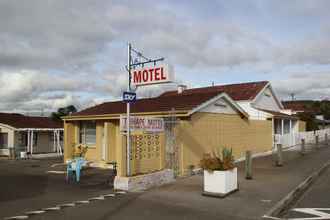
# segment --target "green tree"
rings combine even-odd
[[[54,120],[62,121],[61,117],[69,115],[73,113],[77,112],[77,110],[75,106],[71,105],[61,108],[58,109],[57,112],[53,112],[51,115],[51,118]]]
[[[297,114],[301,121],[302,120],[306,122],[306,130],[309,131],[318,130],[318,125],[315,119],[315,115],[313,113],[305,112],[301,112]]]
[[[322,102],[321,100],[320,107],[320,112],[324,117],[324,119],[329,120],[330,120],[330,101],[324,100]]]

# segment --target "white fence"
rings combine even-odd
[[[327,129],[320,130],[305,132],[292,133],[281,135],[278,134],[274,135],[274,143],[277,144],[282,144],[283,148],[294,147],[301,144],[302,140],[303,139],[304,139],[306,144],[311,144],[316,142],[316,136],[320,137],[319,138],[319,142],[325,141],[325,135],[326,133],[330,139],[330,130],[329,128]]]

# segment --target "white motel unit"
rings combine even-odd
[[[0,113],[0,156],[9,156],[12,148],[13,152],[18,156],[22,155],[25,156],[28,154],[55,153],[62,154],[63,130],[63,123],[55,121],[47,117],[39,117],[25,116],[21,114],[9,113]]]

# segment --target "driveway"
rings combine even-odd
[[[67,183],[65,180],[65,167],[62,163],[62,159],[58,158],[51,159],[13,160],[0,160],[0,218],[22,214],[27,211],[53,206],[74,201],[87,199],[91,197],[109,193],[113,191],[109,183],[113,177],[110,171],[93,168],[87,169],[83,172],[80,183],[71,182]]]

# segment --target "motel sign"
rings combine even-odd
[[[146,117],[136,116],[131,116],[129,126],[131,131],[138,132],[160,132],[164,131],[164,120],[161,118]],[[121,116],[120,119],[120,131],[123,132],[127,130],[127,119],[125,116]]]
[[[132,84],[136,86],[156,84],[165,83],[171,82],[173,79],[173,69],[171,66],[167,65],[159,65],[157,66],[152,66],[134,70],[132,74]]]

